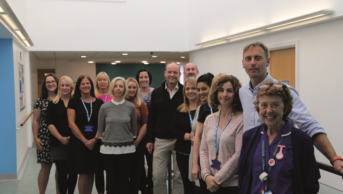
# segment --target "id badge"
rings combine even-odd
[[[220,170],[220,168],[221,162],[219,160],[215,159],[212,160],[212,165],[210,167],[214,168],[212,169]]]
[[[273,193],[269,190],[270,191],[266,191],[265,194],[271,194]]]
[[[92,128],[94,127],[89,125],[88,125],[86,126],[85,127],[85,132],[93,132]]]

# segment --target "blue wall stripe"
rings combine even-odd
[[[15,100],[17,97],[15,96],[14,73],[13,43],[13,39],[0,39],[0,81],[1,85],[0,90],[1,90],[0,101],[1,105],[0,112],[0,175],[7,174],[13,174],[17,173],[17,162],[16,139],[16,115]]]

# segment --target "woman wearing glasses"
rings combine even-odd
[[[314,154],[313,144],[310,137],[302,131],[293,127],[287,119],[292,110],[293,100],[290,90],[285,84],[269,80],[260,84],[255,103],[256,110],[259,114],[260,118],[264,123],[259,126],[251,129],[245,132],[243,138],[243,144],[239,164],[239,183],[240,193],[244,194],[249,193],[261,193],[268,194],[272,193],[283,194],[314,194],[318,192],[319,188],[318,178],[320,178],[320,174]]]
[[[45,193],[49,178],[51,168],[53,162],[50,157],[50,133],[48,129],[47,120],[47,112],[49,103],[55,98],[58,90],[57,88],[58,78],[54,74],[48,73],[45,77],[43,81],[41,91],[41,95],[36,102],[34,106],[33,120],[32,127],[34,139],[37,147],[37,163],[41,163],[41,168],[38,177],[38,185],[40,193]],[[56,182],[56,189],[58,194],[58,185]],[[57,182],[57,170],[55,177]]]

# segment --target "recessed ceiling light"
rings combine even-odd
[[[181,56],[181,58],[185,58],[185,56]]]
[[[177,62],[177,64],[180,64],[180,62]]]
[[[111,63],[112,65],[116,65],[116,63]]]
[[[151,57],[155,58],[158,56],[154,55]]]
[[[167,63],[165,61],[161,61],[161,63]]]
[[[95,63],[92,61],[88,61],[88,63]]]
[[[121,61],[115,61],[115,63],[121,63]]]
[[[124,53],[121,55],[128,55],[128,53]]]
[[[5,11],[1,8],[3,7],[0,7],[0,12],[4,12]]]
[[[142,61],[142,63],[147,63],[147,61]]]
[[[26,40],[22,41],[27,45],[25,46],[31,47],[30,43]]]
[[[23,41],[25,38],[23,34],[22,35],[21,31],[17,30],[18,31],[15,31],[20,37]]]
[[[144,63],[144,65],[148,65],[150,63]]]
[[[5,20],[11,27],[13,30],[14,30],[18,29],[14,22],[13,22],[7,14],[2,14],[2,16]]]
[[[81,58],[86,58],[86,56],[81,56]]]

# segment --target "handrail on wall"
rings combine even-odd
[[[22,126],[23,126],[33,113],[33,110],[25,119],[26,120],[22,120],[24,121],[19,125]]]
[[[335,174],[342,177],[343,180],[343,178],[342,174],[341,174],[337,171],[333,168],[335,167],[330,166],[320,162],[317,162],[319,169],[324,170],[333,174]]]

